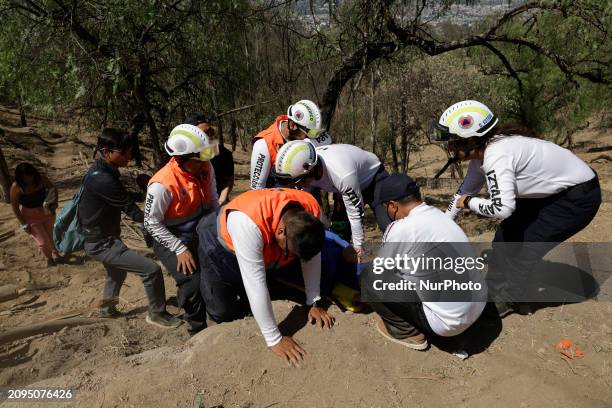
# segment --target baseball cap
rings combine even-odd
[[[405,174],[399,173],[394,173],[377,182],[374,191],[374,197],[372,205],[374,207],[386,202],[399,200],[408,196],[416,195],[419,191],[419,187],[415,181],[412,178]]]

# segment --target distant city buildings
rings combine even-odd
[[[455,4],[443,10],[441,1],[430,1],[428,6],[423,10],[421,19],[424,21],[429,21],[435,26],[444,23],[449,23],[459,25],[471,25],[486,17],[500,15],[515,7],[526,2],[525,0],[486,0],[480,1],[473,5],[459,4]],[[317,28],[329,26],[330,22],[330,18],[336,11],[346,0],[297,0],[294,4],[294,12],[297,18],[308,27]],[[405,9],[402,13],[407,19],[415,15],[414,6]]]

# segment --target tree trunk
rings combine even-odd
[[[372,62],[383,56],[390,55],[397,51],[398,47],[393,41],[381,43],[369,43],[365,44],[354,52],[351,56],[343,60],[342,64],[335,69],[327,84],[320,106],[323,119],[323,127],[329,130],[332,119],[334,115],[338,99],[345,84],[359,72],[363,69],[367,68]]]
[[[140,144],[138,136],[144,127],[145,123],[144,117],[141,112],[132,119],[132,125],[130,134],[133,141],[133,156],[136,163],[138,167],[142,167],[142,153],[140,148]]]
[[[165,163],[165,156],[161,149],[161,146],[159,140],[159,132],[155,123],[155,121],[150,111],[145,110],[144,114],[146,118],[146,120],[149,130],[151,141],[153,146],[154,154],[154,163],[157,168],[161,168]]]
[[[237,133],[237,125],[236,120],[232,115],[231,120],[230,134],[231,142],[231,147],[232,151],[236,151]]]
[[[376,73],[374,68],[371,73],[370,90],[370,113],[371,135],[371,151],[376,154],[376,106],[374,98],[375,98],[375,79]]]
[[[407,173],[409,155],[408,150],[408,133],[409,129],[407,121],[407,117],[406,113],[405,104],[407,102],[405,96],[402,96],[401,100],[400,113],[400,148],[401,170],[403,173]]]
[[[399,167],[398,159],[397,148],[395,141],[395,135],[392,131],[391,134],[391,147],[390,145],[392,155],[393,169],[394,172],[397,172]]]
[[[355,91],[353,83],[354,81],[355,80],[351,79],[350,91],[351,105],[351,143],[352,145],[356,145],[356,124],[355,103]]]
[[[7,203],[10,202],[10,188],[12,180],[4,155],[0,146],[0,187],[2,195],[2,200]],[[4,134],[0,128],[0,136],[4,136]]]
[[[20,93],[19,100],[19,109],[20,119],[20,123],[22,127],[28,127],[27,122],[24,105],[23,101],[23,97]]]

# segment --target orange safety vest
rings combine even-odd
[[[212,181],[211,172],[212,167],[210,162],[206,162],[206,168],[200,176],[195,177],[181,168],[174,157],[152,177],[148,184],[159,183],[163,185],[172,195],[172,201],[168,207],[164,216],[164,222],[174,225],[177,225],[190,220],[204,212],[213,208],[211,192],[211,185]]]
[[[267,147],[271,160],[271,165],[274,166],[275,165],[277,153],[280,148],[285,144],[285,140],[282,135],[279,129],[281,121],[288,121],[288,115],[279,115],[274,122],[266,129],[257,134],[253,139],[253,143],[259,139],[263,138],[265,140]]]
[[[231,237],[227,229],[227,217],[230,212],[236,210],[244,213],[255,222],[261,232],[264,243],[263,253],[264,263],[268,269],[285,265],[294,259],[293,254],[285,259],[285,251],[276,242],[274,234],[280,221],[283,210],[288,204],[298,204],[306,211],[316,217],[320,218],[321,210],[319,204],[311,194],[300,190],[279,188],[247,191],[241,194],[223,207],[218,217],[218,239],[223,246],[234,253],[234,248]]]

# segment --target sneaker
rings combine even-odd
[[[175,328],[181,325],[184,322],[170,314],[166,311],[158,313],[153,313],[149,312],[146,317],[146,322],[155,326],[166,329]]]
[[[115,318],[123,316],[123,314],[117,310],[115,305],[106,305],[108,306],[104,306],[100,307],[98,313],[100,318]]]
[[[47,267],[53,267],[57,266],[57,264],[56,260],[52,259],[47,259]]]
[[[420,334],[402,339],[398,339],[390,335],[382,319],[379,319],[376,325],[377,331],[387,339],[391,341],[409,348],[416,350],[422,351],[427,349],[429,345],[426,338],[423,334]]]

